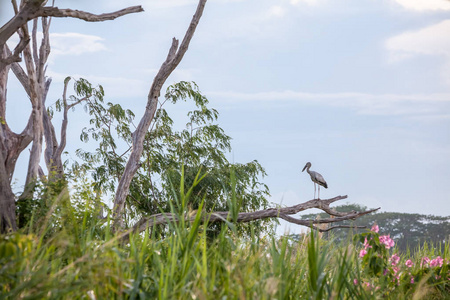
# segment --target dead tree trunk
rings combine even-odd
[[[12,55],[9,56],[5,45],[0,46],[0,232],[6,232],[9,228],[13,230],[17,229],[15,210],[15,197],[11,188],[11,182],[16,162],[21,152],[28,146],[32,139],[31,130],[31,116],[27,125],[21,134],[16,134],[10,130],[6,120],[6,109],[7,87],[7,82],[10,65],[6,63],[8,59],[12,57]]]
[[[64,82],[64,85],[62,97],[62,102],[63,118],[61,126],[59,144],[58,141],[56,132],[53,125],[51,115],[50,117],[46,109],[44,112],[44,134],[46,143],[46,147],[44,157],[48,173],[48,180],[51,182],[55,182],[60,180],[64,180],[64,170],[62,158],[62,154],[66,146],[67,138],[68,116],[68,111],[75,106],[85,101],[88,101],[92,95],[88,95],[74,102],[69,104],[67,100],[67,89],[71,78],[67,77]]]
[[[31,150],[26,181],[26,188],[22,197],[29,197],[31,192],[30,185],[37,177],[40,172],[39,162],[42,152],[42,146],[45,129],[44,125],[46,114],[44,99],[50,83],[45,79],[45,66],[49,52],[48,29],[49,25],[45,17],[68,17],[81,19],[90,22],[99,22],[107,20],[112,20],[125,15],[143,11],[141,6],[129,7],[115,12],[97,15],[82,11],[45,6],[47,2],[43,0],[23,1],[19,9],[16,0],[11,0],[16,15],[0,28],[0,171],[0,233],[5,232],[9,229],[17,230],[15,210],[15,198],[10,185],[16,162],[20,154],[32,141],[33,143]],[[11,67],[32,101],[32,112],[25,128],[20,134],[13,133],[7,125],[5,116],[6,106],[6,90],[8,74]],[[30,42],[27,26],[28,21],[38,18],[42,16],[44,39],[38,51],[36,38],[34,40],[31,51]],[[20,41],[12,53],[7,49],[6,42],[16,31],[20,36]],[[21,61],[20,55],[23,51],[27,73],[16,63]],[[65,142],[59,145],[59,150],[54,153],[56,157],[65,146]],[[34,38],[37,30],[37,21],[35,20],[33,30]]]
[[[291,223],[309,227],[320,232],[325,232],[337,228],[367,228],[364,226],[338,225],[329,227],[325,229],[315,226],[317,224],[330,224],[340,222],[346,220],[353,220],[364,215],[374,212],[381,208],[378,208],[360,212],[355,211],[347,212],[339,212],[331,208],[329,205],[335,202],[347,198],[347,196],[338,196],[333,198],[323,200],[315,199],[289,207],[279,208],[272,208],[251,212],[240,212],[233,221],[232,216],[232,212],[228,211],[214,212],[209,213],[203,212],[197,212],[200,216],[202,222],[212,223],[230,221],[230,222],[243,223],[262,219],[273,218],[281,218]],[[148,217],[144,217],[131,228],[118,236],[123,241],[128,241],[130,233],[138,233],[157,225],[165,225],[173,223],[178,223],[180,220],[180,216],[172,213],[159,213]],[[316,219],[304,220],[295,218],[290,216],[299,212],[313,208],[320,209],[332,216],[331,218],[321,219]],[[196,215],[186,215],[185,220],[192,223],[198,216]]]
[[[9,227],[12,231],[17,229],[15,209],[16,209],[15,204],[14,197],[6,170],[4,167],[0,166],[0,233],[8,232],[7,231]],[[0,151],[0,164],[3,165],[4,158],[3,155],[3,151]]]
[[[142,154],[144,138],[154,117],[157,107],[158,101],[162,87],[169,76],[181,61],[188,48],[190,42],[193,36],[204,9],[207,0],[200,0],[195,13],[191,21],[187,31],[180,46],[178,40],[174,38],[167,57],[163,63],[153,81],[148,95],[148,99],[144,114],[132,137],[132,150],[122,175],[119,181],[114,200],[113,214],[114,224],[113,228],[117,229],[123,225],[123,214],[126,198],[129,192],[130,185],[133,178],[139,167],[139,162]]]

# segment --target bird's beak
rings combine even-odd
[[[307,167],[307,166],[306,164],[302,171],[303,172]]]

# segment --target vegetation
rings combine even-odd
[[[0,30],[0,299],[209,299],[217,297],[223,299],[376,299],[380,298],[419,299],[444,299],[449,293],[449,247],[422,246],[411,255],[408,250],[400,253],[389,235],[379,235],[377,226],[354,237],[322,238],[314,232],[323,230],[320,224],[352,219],[371,212],[339,213],[328,206],[346,195],[324,200],[315,199],[295,206],[303,209],[319,208],[338,218],[299,220],[289,216],[297,212],[296,207],[267,209],[269,188],[260,181],[266,172],[256,160],[245,164],[231,163],[225,157],[230,148],[230,138],[217,124],[218,112],[208,106],[208,101],[194,83],[180,82],[169,87],[162,102],[160,95],[166,80],[184,57],[207,2],[201,0],[181,43],[174,38],[167,56],[151,85],[143,117],[134,125],[134,113],[116,104],[104,102],[105,91],[83,79],[74,80],[74,95],[66,96],[70,76],[64,81],[63,96],[53,108],[45,105],[51,79],[46,77],[46,64],[50,51],[49,30],[51,17],[72,17],[94,22],[109,20],[144,10],[139,5],[110,13],[97,15],[82,11],[57,8],[43,0],[23,1],[19,5],[13,0],[14,15]],[[32,108],[27,124],[20,134],[12,131],[6,121],[6,87],[10,70],[17,77],[30,99]],[[94,151],[77,150],[78,161],[64,161],[69,110],[83,104],[91,122],[80,135],[83,141],[97,144]],[[295,238],[274,236],[268,217],[279,217],[294,223],[311,226],[313,233]],[[192,100],[196,108],[189,113],[185,130],[176,131],[163,103]],[[17,158],[30,145],[30,157],[24,189],[19,197],[13,194],[11,186]],[[55,111],[63,113],[60,136],[56,134],[52,118]],[[21,40],[12,51],[5,43],[15,32]],[[157,216],[164,221],[150,227],[148,220]],[[254,213],[252,218],[237,219],[246,212]],[[47,174],[40,168],[41,156],[45,161]],[[37,37],[39,20],[42,27],[42,40]],[[108,200],[114,204],[112,210],[105,204]],[[28,22],[32,20],[33,28],[29,31]],[[19,64],[23,56],[25,68]]]
[[[214,239],[207,238],[208,225],[200,222],[199,212],[193,223],[185,223],[181,217],[179,223],[170,223],[165,238],[157,239],[154,230],[131,236],[128,243],[122,243],[110,230],[111,219],[98,219],[96,210],[87,201],[85,206],[68,205],[63,197],[55,197],[39,226],[31,226],[25,231],[0,237],[0,299],[82,299],[108,299],[112,298],[151,299],[330,299],[377,299],[381,298],[416,299],[445,299],[450,291],[449,268],[449,246],[442,250],[426,246],[421,248],[412,255],[408,253],[400,254],[389,238],[379,235],[376,227],[359,235],[343,244],[319,238],[314,232],[296,241],[288,237],[278,238],[272,235],[258,235],[251,232],[246,239],[240,236],[232,222],[227,222]],[[194,186],[184,193],[178,188],[180,197],[171,208],[173,213],[183,214],[192,194]],[[236,202],[238,198],[230,198],[230,202]],[[56,226],[63,223],[71,226]],[[200,210],[205,203],[200,202]]]
[[[390,212],[389,212],[376,212],[376,213],[365,215],[355,220],[347,221],[343,221],[342,224],[362,226],[369,224],[378,224],[381,233],[388,234],[396,241],[396,246],[400,251],[405,252],[409,249],[410,251],[414,251],[430,243],[437,247],[444,249],[445,243],[449,241],[450,233],[450,216],[446,217],[428,215]],[[356,231],[349,231],[345,229],[337,229],[330,233],[324,233],[323,237],[341,241],[345,241]],[[364,211],[368,208],[357,204],[348,204],[344,205],[336,206],[336,210],[344,212],[355,211]],[[318,216],[314,214],[301,215],[303,219],[309,219]],[[321,212],[318,217],[323,219],[329,216]],[[363,232],[359,230],[355,232]]]
[[[230,206],[226,199],[231,190],[230,173],[234,175],[234,189],[240,198],[238,211],[250,211],[268,207],[269,188],[259,180],[266,174],[263,168],[256,160],[245,164],[229,162],[226,156],[231,149],[231,139],[216,122],[219,115],[218,111],[208,107],[209,101],[199,90],[195,83],[180,82],[168,87],[165,97],[166,101],[162,103],[156,112],[152,129],[145,137],[143,152],[140,162],[140,166],[131,182],[130,190],[126,203],[128,224],[136,217],[170,211],[170,206],[174,201],[173,186],[179,186],[181,176],[180,172],[183,165],[186,187],[192,185],[200,170],[206,175],[194,188],[192,197],[188,204],[189,210],[197,210],[202,200],[207,199],[204,206],[205,211],[229,211]],[[73,97],[71,101],[76,102],[87,94],[97,95],[86,102],[85,109],[91,117],[89,128],[84,128],[80,138],[86,142],[93,140],[99,144],[93,153],[78,148],[77,156],[82,159],[82,163],[75,162],[71,173],[73,178],[93,177],[92,187],[97,197],[103,197],[114,192],[127,160],[131,146],[134,115],[132,111],[124,109],[119,104],[103,103],[103,90],[101,86],[94,88],[85,79],[75,80],[75,89],[78,95]],[[173,122],[163,104],[169,101],[174,104],[184,100],[192,100],[197,108],[187,113],[188,122],[184,130],[178,131],[173,130]],[[259,222],[257,232],[268,229],[269,222]],[[124,150],[122,154],[118,151],[120,144]]]

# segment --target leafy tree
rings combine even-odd
[[[170,211],[170,205],[178,202],[180,189],[181,171],[183,166],[185,188],[191,187],[198,173],[207,174],[195,187],[188,206],[192,210],[196,210],[204,197],[205,199],[204,209],[208,211],[230,211],[230,198],[236,196],[239,211],[249,211],[268,207],[269,188],[259,180],[266,174],[262,166],[255,160],[246,164],[230,163],[225,156],[231,149],[231,139],[216,122],[219,115],[218,111],[208,107],[209,100],[199,91],[197,84],[182,81],[167,88],[164,102],[160,104],[150,128],[145,137],[143,154],[140,161],[140,166],[130,185],[130,190],[127,200],[127,214],[128,220],[142,214],[147,215]],[[98,96],[87,101],[85,107],[91,118],[91,127],[82,129],[81,140],[86,142],[92,139],[98,142],[98,146],[94,152],[77,149],[77,155],[84,161],[80,164],[75,163],[73,170],[75,175],[82,172],[91,174],[95,191],[103,195],[114,192],[118,181],[123,171],[131,147],[134,113],[116,104],[108,103],[104,104],[101,87],[94,88],[82,78],[82,84],[77,85],[82,89],[87,89],[89,93]],[[194,102],[196,109],[188,113],[188,122],[182,131],[173,130],[174,123],[163,105],[167,102],[175,103],[189,99]],[[261,226],[256,226],[261,230],[268,229],[268,221],[259,222]],[[118,149],[120,143],[128,145],[121,153]],[[93,93],[97,88],[99,92]]]

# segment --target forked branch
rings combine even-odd
[[[314,199],[303,203],[288,207],[278,208],[272,208],[250,212],[240,212],[234,222],[240,223],[249,222],[262,219],[273,218],[281,218],[291,223],[313,228],[321,232],[325,232],[337,228],[365,228],[365,226],[360,226],[340,225],[334,226],[324,229],[313,226],[316,224],[336,223],[346,220],[353,220],[364,215],[377,211],[379,208],[363,211],[339,212],[329,207],[331,203],[347,198],[347,196],[339,196],[326,200]],[[129,239],[129,234],[133,232],[138,233],[157,225],[165,225],[179,222],[179,215],[171,213],[159,213],[148,217],[144,217],[131,228],[122,234],[120,238],[125,241]],[[338,216],[334,218],[308,220],[302,220],[289,216],[305,210],[313,208],[320,209],[333,216]],[[213,213],[200,212],[202,222],[214,223],[218,222],[231,221],[232,212],[228,211],[212,212]],[[185,220],[192,223],[195,219],[196,215],[186,215]]]

